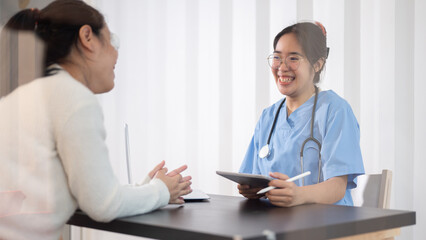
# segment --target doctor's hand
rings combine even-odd
[[[266,193],[266,197],[269,199],[272,204],[277,206],[284,207],[289,207],[303,204],[304,203],[301,195],[302,191],[300,187],[293,182],[287,182],[288,176],[281,173],[275,172],[270,174],[270,176],[277,179],[270,181],[269,185],[277,187],[276,189],[273,189]]]
[[[255,187],[257,188],[252,188],[251,186],[247,185],[242,185],[238,184],[238,187],[237,185],[240,194],[249,199],[258,199],[266,195],[264,194],[255,194],[263,188],[261,188]]]
[[[182,196],[190,193],[193,190],[190,188],[191,182],[191,176],[182,177],[180,173],[188,167],[183,166],[167,174],[167,168],[163,168],[158,170],[155,177],[158,178],[164,182],[168,188],[170,195],[169,203],[174,204],[183,204],[184,202]]]

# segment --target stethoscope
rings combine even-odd
[[[304,148],[307,142],[312,141],[316,143],[319,148],[318,152],[319,156],[318,169],[318,183],[320,182],[321,168],[322,163],[321,160],[321,144],[313,135],[314,124],[316,105],[317,105],[318,93],[318,89],[315,85],[315,94],[314,105],[312,110],[312,114],[310,132],[310,137],[304,140],[304,141],[301,147],[300,154],[300,160],[301,170],[302,174],[304,171],[304,167],[303,154]],[[274,129],[282,106],[285,103],[286,99],[285,97],[282,102],[280,104],[275,115],[274,119],[269,135],[267,142],[267,144],[263,146],[260,150],[258,155],[261,159],[266,158],[270,155],[271,151],[270,147],[269,146],[271,137]],[[302,178],[302,186],[304,186],[304,178]]]

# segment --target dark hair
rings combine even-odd
[[[33,30],[43,41],[45,45],[45,57],[44,66],[46,67],[55,63],[61,63],[69,55],[72,45],[77,43],[80,28],[86,24],[90,26],[95,35],[100,36],[100,31],[104,25],[104,17],[100,12],[80,0],[56,0],[41,10],[35,9],[29,9],[23,10],[14,15],[7,23],[4,27],[13,30]]]
[[[306,56],[312,67],[321,57],[324,61],[324,63],[320,70],[315,74],[314,79],[314,83],[318,83],[320,79],[320,75],[325,65],[326,59],[328,55],[329,48],[328,50],[326,43],[326,31],[323,25],[318,22],[314,23],[308,22],[301,22],[287,27],[277,34],[274,40],[273,46],[275,51],[278,42],[281,37],[286,34],[290,33],[294,33]]]

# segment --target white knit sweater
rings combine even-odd
[[[35,80],[19,88],[0,100],[0,239],[41,239],[46,240],[59,238],[63,226],[76,209],[80,208],[95,220],[105,222],[120,217],[145,213],[166,205],[170,196],[166,185],[160,179],[154,179],[150,183],[140,186],[120,185],[113,172],[109,161],[107,148],[105,144],[106,133],[104,128],[102,110],[95,96],[89,89],[73,78],[66,71],[62,70],[55,75]]]

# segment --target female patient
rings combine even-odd
[[[112,36],[103,17],[98,11],[81,1],[71,0],[59,0],[52,3],[40,11],[36,9],[23,10],[9,20],[4,31],[16,31],[25,30],[34,31],[45,45],[45,59],[46,75],[19,87],[0,99],[0,200],[19,195],[23,202],[15,211],[7,211],[12,205],[2,205],[0,210],[0,239],[59,239],[62,228],[78,207],[95,220],[107,222],[119,217],[145,213],[171,203],[183,203],[182,195],[190,193],[190,177],[182,177],[180,173],[187,167],[185,166],[168,173],[163,161],[148,174],[152,179],[148,184],[134,186],[128,185],[120,185],[111,168],[106,145],[102,111],[95,94],[109,92],[114,86],[114,68],[119,54],[111,42]]]

